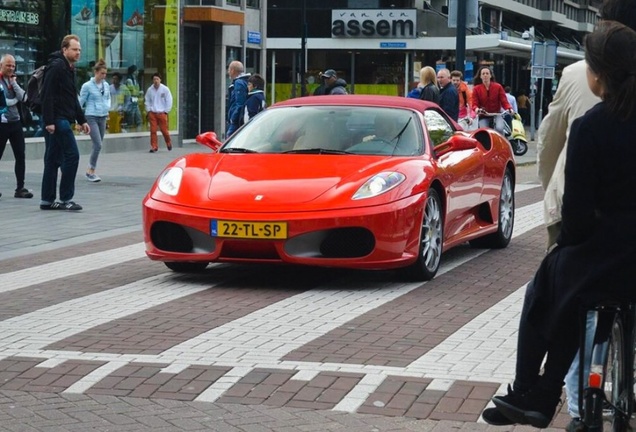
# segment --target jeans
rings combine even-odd
[[[14,168],[17,186],[16,191],[24,188],[25,174],[25,141],[21,121],[14,121],[16,122],[0,123],[0,160],[2,157],[6,146],[7,140],[9,141],[13,152],[15,161]]]
[[[90,135],[92,143],[92,150],[89,161],[89,168],[94,170],[96,167],[98,157],[100,152],[102,148],[102,142],[104,137],[106,125],[107,116],[86,116],[87,122],[90,128]]]
[[[494,121],[494,129],[503,135],[504,127],[504,120],[501,114],[493,117],[480,117],[479,122],[479,128],[487,127],[491,127],[491,121],[495,120]]]
[[[45,144],[44,165],[41,194],[41,204],[52,204],[56,199],[57,172],[59,168],[61,172],[61,177],[59,189],[59,195],[60,201],[65,202],[71,201],[74,195],[75,186],[74,184],[79,162],[79,152],[73,131],[70,122],[65,119],[55,119],[55,132],[52,134],[45,132]]]
[[[580,417],[578,401],[580,392],[579,385],[579,369],[580,365],[579,358],[579,352],[575,357],[565,378],[565,388],[568,406],[568,411],[571,417]],[[589,374],[591,357],[594,338],[594,332],[596,328],[596,317],[594,312],[588,312],[586,323],[586,336],[585,345],[586,351],[584,361],[585,361],[583,375],[586,378]]]

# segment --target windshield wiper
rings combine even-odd
[[[410,123],[412,119],[410,116],[406,123],[400,131],[391,141],[391,142],[395,140],[395,142],[393,150],[392,155],[394,154],[396,150],[401,137],[407,128]]]
[[[289,150],[282,153],[289,154],[320,154],[354,154],[348,151],[340,150],[329,149],[319,148],[310,148],[308,149],[301,149]]]
[[[235,147],[227,147],[229,148],[224,148],[219,151],[219,153],[258,153],[257,151],[245,148]]]

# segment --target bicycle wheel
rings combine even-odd
[[[631,415],[632,407],[632,403],[631,399],[633,390],[629,389],[632,385],[633,379],[627,375],[633,373],[626,360],[633,357],[626,352],[627,345],[631,347],[632,341],[626,341],[625,324],[619,313],[612,327],[609,350],[608,360],[606,365],[608,381],[605,386],[606,398],[612,407],[611,420],[611,431],[616,432],[625,432],[629,430],[629,419]]]

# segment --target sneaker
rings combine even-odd
[[[585,432],[586,428],[581,419],[575,416],[565,428],[566,432]]]
[[[97,175],[95,173],[91,174],[87,173],[85,174],[88,181],[93,182],[97,182],[101,181],[101,178]]]
[[[506,417],[499,409],[495,408],[486,408],[482,413],[482,417],[486,423],[496,426],[502,426],[511,425],[515,423]]]
[[[493,403],[502,413],[506,417],[515,423],[520,424],[528,424],[537,428],[546,428],[551,422],[554,415],[561,396],[561,387],[552,391],[535,386],[528,391],[522,394],[511,392],[509,387],[509,394],[504,396],[496,396],[492,398]]]
[[[72,201],[68,201],[70,202],[54,202],[54,203],[50,205],[50,209],[52,210],[56,210],[77,211],[82,210],[82,206],[79,205]]]
[[[149,153],[153,153],[157,152],[157,149],[152,149],[152,147],[149,151]]]
[[[125,22],[127,29],[137,31],[142,31],[143,29],[143,15],[138,12],[140,11],[136,10],[132,13],[132,14],[130,18]]]
[[[25,188],[21,188],[21,189],[15,191],[14,197],[17,198],[31,198],[34,196],[33,195],[29,190]]]

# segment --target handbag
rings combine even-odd
[[[21,122],[24,127],[28,127],[33,121],[33,117],[31,112],[27,105],[23,101],[19,101],[17,104]]]

